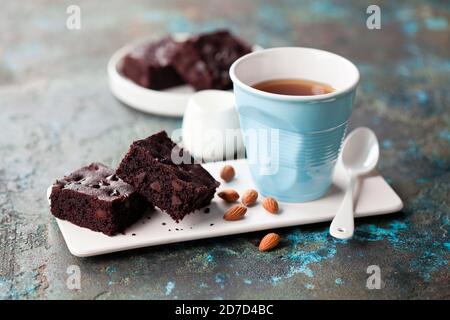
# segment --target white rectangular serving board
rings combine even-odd
[[[158,209],[144,217],[126,230],[125,234],[119,234],[112,237],[77,226],[67,221],[56,219],[68,248],[73,255],[80,257],[87,257],[136,248],[229,235],[327,221],[331,221],[338,209],[343,198],[346,183],[345,172],[339,163],[333,176],[333,185],[327,195],[320,199],[304,203],[279,203],[280,210],[279,214],[269,214],[261,206],[262,195],[260,195],[256,204],[248,209],[244,219],[232,222],[223,220],[223,214],[232,205],[226,203],[216,195],[209,206],[210,210],[207,214],[202,209],[188,215],[179,223],[174,222],[169,216]],[[401,210],[403,206],[402,201],[398,196],[380,175],[374,173],[361,179],[359,187],[355,195],[355,217],[363,217],[391,213]],[[226,188],[233,188],[241,194],[249,188],[255,188],[245,159],[224,162],[208,163],[203,166],[220,182],[219,173],[224,164],[230,164],[235,168],[236,176],[230,183],[222,182],[218,190]]]

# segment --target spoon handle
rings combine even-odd
[[[343,202],[340,207],[332,222],[330,226],[330,234],[334,237],[339,239],[343,239],[352,238],[354,231],[353,193],[355,179],[352,175],[348,184],[347,190]]]

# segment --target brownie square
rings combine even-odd
[[[118,176],[131,185],[142,195],[162,210],[166,211],[177,222],[190,213],[205,206],[210,203],[219,184],[200,164],[194,164],[193,159],[188,152],[176,145],[168,136],[166,132],[162,131],[147,138],[133,142],[128,152],[122,160],[116,172]],[[181,164],[178,159],[185,159]]]
[[[139,85],[151,89],[160,90],[179,85],[185,82],[180,77],[171,64],[172,58],[175,53],[179,48],[180,44],[171,38],[167,37],[159,41],[143,44],[127,55],[123,58],[121,70],[124,75]]]
[[[141,217],[146,210],[153,207],[146,199],[134,191],[133,187],[119,179],[114,170],[100,163],[93,163],[88,166],[80,168],[62,179],[56,181],[52,188],[50,199],[51,201],[51,211],[54,216],[60,219],[66,220],[79,226],[88,228],[94,231],[98,231],[110,236],[123,231]]]
[[[174,52],[172,59],[172,63],[174,67],[185,81],[191,85],[197,90],[208,89],[220,89],[224,90],[232,88],[232,83],[229,74],[229,69],[234,61],[251,51],[251,47],[240,39],[232,35],[229,31],[224,30],[220,30],[215,32],[202,34],[191,38],[182,44],[180,48]]]

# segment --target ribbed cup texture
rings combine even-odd
[[[303,169],[317,168],[323,166],[328,166],[335,163],[337,159],[347,126],[347,122],[336,127],[325,130],[305,133],[299,133],[278,129],[278,142],[272,140],[277,138],[276,134],[270,134],[271,128],[249,118],[242,118],[246,128],[251,128],[258,131],[258,146],[268,146],[263,151],[259,150],[258,152],[272,153],[270,158],[274,161],[278,161],[278,166]],[[257,143],[254,141],[250,141],[246,136],[246,141],[247,147],[251,144]],[[257,154],[262,158],[266,158],[265,154]],[[265,130],[268,134],[262,134]],[[278,157],[273,153],[278,153]],[[278,148],[274,149],[277,144]]]
[[[273,196],[281,201],[295,202],[302,201],[310,201],[318,198],[325,194],[331,184],[333,172],[340,150],[347,126],[347,122],[343,123],[336,127],[319,131],[299,133],[280,129],[273,129],[251,118],[241,116],[242,128],[252,128],[243,130],[244,134],[248,160],[253,179],[261,194]]]

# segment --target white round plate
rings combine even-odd
[[[125,46],[121,48],[113,54],[108,63],[107,68],[110,89],[114,96],[128,106],[141,111],[147,113],[176,117],[182,117],[186,108],[188,100],[195,91],[190,85],[183,85],[170,88],[163,90],[154,90],[143,87],[136,84],[132,81],[125,77],[118,71],[125,56],[135,48],[145,42],[149,41],[149,39],[144,39]],[[186,33],[178,33],[171,36],[175,39],[182,41],[190,35]],[[253,51],[260,50],[261,46],[253,45]]]

